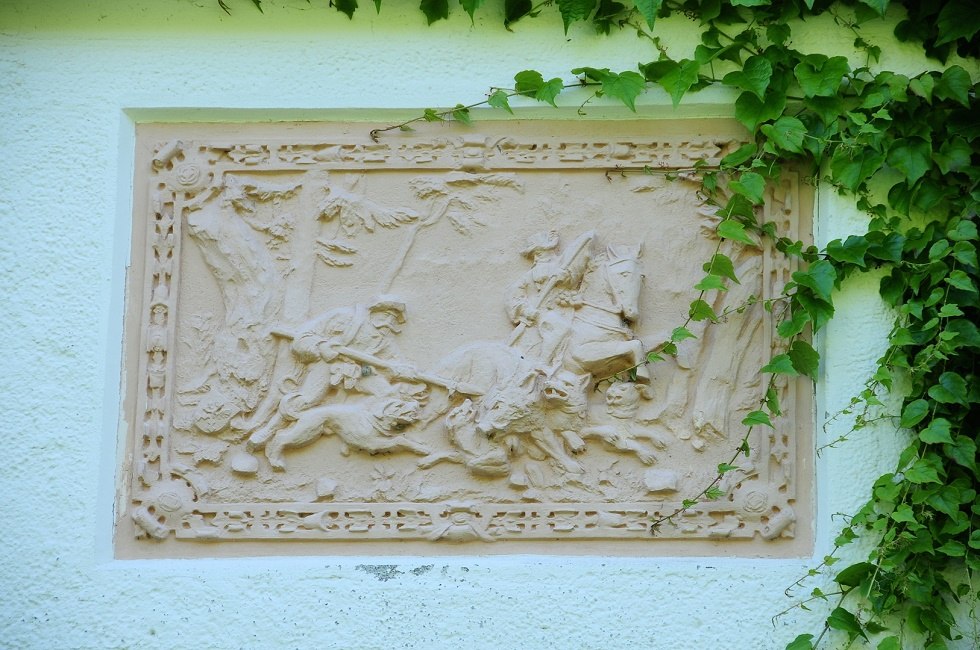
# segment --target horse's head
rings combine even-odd
[[[609,245],[607,249],[606,275],[608,279],[609,287],[615,302],[620,308],[624,319],[631,322],[637,319],[639,314],[639,299],[643,278],[639,261],[641,253],[641,245],[632,246],[624,245],[619,246]]]

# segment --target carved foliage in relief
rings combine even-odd
[[[581,171],[613,164],[680,166],[693,159],[722,157],[732,143],[543,142],[511,137],[490,141],[473,138],[375,144],[170,142],[158,146],[150,163],[142,358],[130,514],[140,537],[194,539],[411,539],[450,542],[569,538],[624,539],[649,536],[649,521],[711,478],[717,453],[727,450],[760,391],[753,374],[773,341],[759,305],[729,315],[725,327],[692,327],[697,338],[681,343],[677,356],[654,366],[645,365],[647,351],[666,337],[686,308],[693,270],[675,270],[710,256],[716,215],[700,201],[694,184],[651,177],[608,180],[593,170],[577,189],[555,167]],[[726,479],[724,499],[699,505],[659,532],[668,537],[775,539],[793,535],[796,449],[786,421],[754,436],[750,455]],[[742,280],[711,305],[717,314],[750,298],[771,296],[790,272],[759,251],[722,243]],[[776,197],[786,229],[796,229],[791,183]],[[649,205],[663,205],[667,226],[643,229]],[[780,385],[781,400],[792,402],[795,385]],[[397,171],[411,164],[431,164],[430,170]]]

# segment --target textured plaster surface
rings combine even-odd
[[[769,619],[790,604],[782,591],[813,563],[813,557],[794,560],[516,557],[393,558],[373,557],[159,561],[112,561],[110,544],[119,420],[119,373],[124,282],[128,255],[133,119],[152,116],[180,119],[360,118],[377,119],[414,114],[406,108],[451,104],[480,97],[489,83],[503,84],[535,60],[547,78],[584,63],[626,70],[652,54],[630,34],[599,42],[573,27],[567,40],[554,22],[522,25],[515,34],[469,26],[458,8],[452,24],[427,28],[418,11],[386,9],[378,19],[365,7],[355,21],[296,0],[261,17],[245,0],[228,1],[235,13],[229,18],[212,2],[58,2],[0,1],[0,95],[4,111],[0,155],[6,166],[0,182],[0,291],[5,328],[0,379],[0,435],[5,442],[5,462],[0,475],[4,531],[0,538],[0,648],[294,648],[316,646],[334,648],[781,648],[799,632],[813,630],[819,612]],[[825,355],[817,397],[817,421],[845,405],[873,364],[887,329],[887,316],[877,305],[873,279],[847,285],[835,320],[818,342]],[[861,433],[844,450],[827,452],[817,461],[817,558],[827,551],[836,528],[830,515],[855,508],[873,476],[891,466],[896,451]],[[819,205],[817,237],[823,242],[854,216]],[[731,96],[716,91],[691,104],[698,114],[726,115]],[[652,93],[644,99],[643,115],[671,115],[668,98]],[[692,26],[681,18],[663,26],[685,52]],[[851,56],[850,42],[830,43],[821,32],[821,43]],[[618,114],[597,104],[591,117]],[[832,429],[818,435],[818,444],[841,433]],[[488,13],[485,28],[499,20]]]

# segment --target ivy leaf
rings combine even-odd
[[[943,174],[948,174],[952,171],[956,172],[965,170],[970,167],[973,149],[962,137],[956,136],[952,140],[948,140],[942,144],[939,152],[934,154],[934,159]]]
[[[507,111],[508,113],[513,114],[513,111],[509,104],[509,96],[505,91],[498,89],[493,92],[488,98],[487,102],[489,106],[496,108],[501,108]]]
[[[792,278],[796,283],[810,288],[814,290],[820,298],[829,302],[836,278],[836,271],[829,261],[821,259],[813,262],[806,271],[798,271],[793,273]]]
[[[697,336],[684,327],[678,327],[673,330],[670,339],[673,342],[680,342],[690,338],[697,338]]]
[[[471,25],[474,21],[474,17],[475,11],[479,8],[484,4],[485,0],[460,0],[460,4],[470,17],[471,19]]]
[[[794,153],[802,153],[804,138],[807,132],[806,126],[797,118],[789,116],[782,116],[771,125],[763,125],[760,130],[777,146],[783,150]]]
[[[765,400],[766,406],[772,414],[778,416],[782,415],[779,402],[778,393],[775,387],[770,386],[766,391]]]
[[[870,244],[867,255],[880,260],[898,263],[902,258],[902,253],[905,243],[905,238],[897,233],[890,233],[881,237],[881,231],[871,231],[866,236]]]
[[[935,78],[929,73],[924,73],[914,78],[909,82],[909,89],[916,95],[924,99],[931,104],[932,102],[933,91],[935,86]]]
[[[743,224],[732,219],[727,219],[719,223],[717,230],[718,235],[724,239],[728,239],[754,246],[758,246],[758,243],[753,240],[746,232]]]
[[[817,372],[819,365],[819,354],[814,350],[810,344],[804,341],[797,340],[793,342],[788,354],[789,354],[794,369],[801,374],[810,377],[813,381],[817,381]]]
[[[635,98],[645,89],[646,79],[636,72],[628,71],[621,73],[615,73],[606,68],[600,69],[589,67],[582,67],[571,70],[573,74],[582,75],[589,80],[601,83],[601,93],[620,99],[631,110],[635,113]]]
[[[453,109],[451,113],[454,119],[468,125],[472,124],[472,121],[469,109],[461,104],[457,104]]]
[[[948,455],[955,462],[963,467],[976,472],[977,443],[968,436],[959,435],[954,438],[954,443],[950,446],[945,448]]]
[[[943,372],[939,379],[939,384],[932,386],[928,391],[929,396],[941,403],[953,403],[965,406],[969,404],[968,395],[968,389],[965,379],[957,373],[953,372]]]
[[[731,6],[744,6],[749,7],[768,6],[772,4],[772,0],[731,0]]]
[[[940,37],[935,41],[937,46],[952,42],[962,38],[969,41],[980,28],[980,13],[978,13],[976,3],[972,0],[950,0],[943,7],[938,16],[936,24]]]
[[[696,284],[693,288],[699,291],[708,291],[712,290],[727,291],[727,287],[725,286],[723,278],[717,275],[709,274]]]
[[[515,90],[518,94],[534,98],[537,92],[544,84],[544,80],[542,74],[535,70],[525,70],[517,73],[514,77],[515,83]]]
[[[911,428],[923,420],[930,410],[930,405],[928,401],[924,399],[916,399],[905,406],[901,415],[900,426],[906,428]]]
[[[832,96],[815,96],[804,99],[804,105],[815,113],[824,125],[828,125],[835,124],[840,117],[845,113],[844,103],[841,97],[836,95]]]
[[[794,376],[798,374],[789,355],[787,354],[780,354],[773,357],[770,362],[763,367],[760,372],[776,374],[785,374],[790,376]]]
[[[556,0],[563,22],[566,35],[570,24],[576,21],[585,19],[594,11],[596,4],[596,0]]]
[[[756,155],[758,148],[754,142],[750,142],[742,145],[735,151],[722,158],[719,166],[729,168],[736,167],[749,160]]]
[[[817,298],[804,293],[796,295],[796,298],[800,304],[806,311],[810,317],[814,331],[819,331],[833,316],[834,312],[834,308],[831,302]]]
[[[729,257],[721,253],[716,253],[709,262],[703,265],[703,270],[710,274],[729,278],[736,283],[741,284],[735,273],[732,261]]]
[[[505,16],[504,25],[508,28],[512,24],[532,12],[533,8],[532,0],[504,0],[504,10]]]
[[[805,309],[798,309],[793,312],[792,317],[780,323],[777,329],[778,335],[783,338],[789,338],[798,334],[805,328],[806,324],[810,322],[810,317]]]
[[[785,93],[772,91],[767,92],[765,99],[761,101],[751,91],[745,91],[736,99],[735,108],[735,117],[750,130],[754,132],[760,123],[775,119],[781,115],[786,103]]]
[[[712,322],[717,322],[718,318],[711,307],[704,300],[698,299],[691,303],[689,314],[692,321],[699,322],[705,320],[709,320]]]
[[[900,523],[917,523],[912,509],[909,505],[902,503],[896,509],[890,516],[893,521]]]
[[[653,29],[657,15],[662,7],[663,0],[634,0],[635,7],[641,14],[644,18],[649,28]]]
[[[530,97],[557,107],[554,100],[563,89],[563,82],[558,77],[545,82],[540,72],[533,70],[526,70],[515,74],[515,90],[519,95]]]
[[[954,228],[948,231],[947,235],[952,241],[963,242],[980,239],[980,232],[978,229],[977,224],[972,221],[966,220],[959,220]]]
[[[923,442],[932,444],[943,443],[954,444],[951,435],[951,423],[946,418],[937,418],[930,423],[928,427],[919,433],[919,439]]]
[[[962,557],[965,555],[966,547],[961,543],[954,540],[950,540],[935,550],[951,557]]]
[[[351,20],[358,6],[357,0],[333,0],[332,5],[340,12],[345,14]]]
[[[806,97],[835,95],[844,77],[851,70],[846,57],[840,56],[829,58],[824,55],[813,54],[805,57],[794,69],[795,76]]]
[[[947,283],[956,288],[971,293],[976,293],[977,289],[969,275],[963,271],[958,269],[951,272],[945,279]]]
[[[914,484],[937,483],[942,483],[938,475],[936,468],[924,460],[919,458],[914,465],[904,472],[905,479]]]
[[[746,426],[752,426],[763,425],[774,429],[774,427],[768,414],[762,411],[751,411],[742,421],[742,424]]]
[[[887,10],[890,0],[860,0],[863,4],[875,10],[879,16],[884,16],[886,10]]]
[[[846,632],[851,642],[859,636],[867,639],[863,629],[854,614],[847,610],[841,607],[836,607],[827,618],[827,625],[831,628]]]
[[[425,109],[424,108],[423,117],[425,121],[430,122],[444,121],[444,118],[434,109],[429,108]]]
[[[870,245],[866,238],[862,236],[851,235],[842,243],[840,239],[829,242],[827,246],[827,255],[838,262],[848,262],[863,268],[866,267],[865,259],[865,255]]]
[[[980,330],[977,325],[966,319],[956,319],[949,322],[946,327],[946,331],[956,334],[955,342],[965,347],[980,348]]]
[[[635,99],[644,91],[646,82],[643,76],[638,73],[631,71],[627,71],[620,73],[612,73],[602,81],[602,90],[606,95],[620,99],[631,111],[636,112]]]
[[[765,56],[755,55],[747,58],[741,69],[729,73],[722,79],[722,83],[751,92],[762,100],[771,80],[773,71],[772,64]]]
[[[869,180],[882,166],[885,160],[885,154],[872,150],[847,149],[840,147],[835,152],[831,161],[831,170],[832,180],[849,190],[854,191],[863,183]]]
[[[693,85],[698,81],[700,65],[697,61],[685,59],[678,62],[678,65],[660,78],[659,82],[671,96],[674,108],[676,108],[684,94],[688,92]]]
[[[766,37],[772,44],[781,45],[790,38],[792,32],[790,27],[783,23],[775,23],[775,22],[768,25],[766,29]]]
[[[739,176],[737,180],[733,180],[729,182],[729,188],[733,191],[746,197],[755,205],[760,205],[764,202],[765,180],[763,176],[754,172],[745,172]]]
[[[904,174],[909,184],[913,184],[929,170],[932,164],[932,143],[920,137],[915,136],[907,138],[896,140],[888,151],[887,163]]]
[[[812,639],[815,637],[811,634],[800,634],[791,642],[785,647],[785,650],[813,650]]]
[[[564,88],[564,84],[560,78],[554,78],[544,83],[541,87],[534,95],[536,100],[548,103],[556,108],[555,98],[561,93]]]
[[[856,587],[864,580],[866,576],[874,570],[874,565],[867,562],[860,562],[849,566],[839,572],[833,580],[844,587]]]
[[[935,88],[934,95],[942,99],[953,99],[968,108],[970,107],[969,94],[972,87],[972,81],[968,72],[957,64],[944,71],[937,83]]]
[[[449,12],[449,5],[448,0],[421,0],[420,9],[426,17],[429,25],[441,19],[447,19]]]

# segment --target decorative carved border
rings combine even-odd
[[[174,397],[176,296],[181,276],[180,244],[189,204],[212,190],[222,175],[236,172],[338,170],[369,173],[375,169],[426,171],[519,171],[526,168],[615,170],[645,168],[688,170],[697,162],[710,168],[742,143],[730,134],[698,137],[625,137],[533,136],[528,129],[486,136],[461,132],[405,135],[375,143],[366,138],[370,126],[357,124],[357,135],[324,139],[283,138],[251,140],[246,136],[189,136],[150,145],[150,154],[139,162],[146,177],[146,201],[135,206],[137,219],[146,220],[145,239],[135,244],[146,251],[142,285],[130,287],[129,300],[142,300],[142,320],[148,324],[140,333],[131,451],[125,468],[130,477],[125,507],[132,525],[123,518],[119,528],[145,540],[219,541],[230,540],[401,540],[455,542],[576,539],[593,540],[651,539],[650,520],[677,507],[676,501],[619,503],[280,503],[221,503],[208,501],[208,485],[195,469],[175,461],[171,452],[172,408]],[[754,436],[753,459],[765,459],[729,475],[727,498],[701,503],[657,531],[659,539],[775,539],[794,536],[800,479],[808,482],[809,470],[795,466],[801,457],[793,419],[778,418],[775,431]],[[796,175],[787,171],[765,207],[765,216],[791,237],[801,238],[801,185]],[[794,269],[767,247],[764,253],[765,300],[777,296]],[[783,404],[809,409],[808,390],[796,382],[784,382],[778,387]],[[787,485],[773,501],[771,457]],[[777,344],[767,320],[765,339],[770,350]]]

